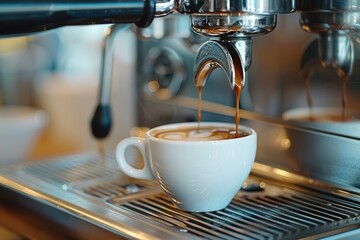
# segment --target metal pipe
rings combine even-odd
[[[93,117],[91,121],[91,129],[93,136],[99,139],[107,137],[110,132],[112,125],[112,116],[110,104],[111,91],[111,87],[113,68],[113,59],[114,45],[113,43],[117,33],[126,29],[130,26],[128,25],[112,25],[104,30],[104,38],[102,46],[102,53],[100,77],[99,89],[98,104],[95,110]]]
[[[99,139],[106,138],[110,132],[112,125],[112,117],[110,103],[111,88],[113,64],[113,43],[117,32],[127,29],[128,25],[112,25],[104,30],[105,36],[103,42],[102,49],[102,53],[101,70],[98,106],[96,107],[95,112],[91,121],[91,129],[93,136]],[[172,1],[163,1],[156,4],[155,11],[158,16],[164,16],[172,12],[174,2]]]
[[[157,0],[156,3],[155,13],[155,17],[162,17],[171,14],[174,10],[174,0]]]
[[[155,14],[155,10],[156,0],[108,0],[102,1],[80,0],[47,0],[39,1],[20,0],[16,1],[6,0],[0,0],[0,35],[12,35],[37,32],[68,25],[112,24],[127,23],[134,23],[140,27],[147,27],[152,21]]]

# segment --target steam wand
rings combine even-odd
[[[101,76],[99,87],[99,95],[98,104],[95,111],[91,121],[91,130],[94,137],[98,139],[102,139],[108,136],[111,129],[112,123],[112,118],[110,102],[111,85],[113,65],[113,43],[117,32],[127,29],[130,25],[112,25],[104,30],[105,36],[102,46],[102,56],[100,78]]]
[[[99,95],[98,104],[96,108],[95,112],[91,120],[91,131],[94,137],[98,139],[103,139],[107,137],[110,132],[112,125],[112,116],[111,112],[110,99],[113,62],[113,52],[114,48],[113,43],[117,32],[127,29],[131,25],[122,25],[114,24],[105,29],[105,37],[103,41],[102,50],[101,73],[101,77],[99,87]],[[157,0],[150,2],[155,2],[155,9],[154,17],[162,17],[172,13],[173,12],[174,0]]]

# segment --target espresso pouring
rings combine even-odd
[[[305,118],[303,118],[303,120],[316,122],[326,121],[339,122],[344,122],[348,121],[352,119],[352,117],[346,115],[347,91],[346,89],[347,85],[348,77],[343,74],[337,74],[340,76],[342,83],[342,97],[341,112],[338,113],[340,114],[335,115],[335,114],[323,116],[319,117],[320,116],[315,116],[313,112],[313,99],[310,86],[311,84],[311,80],[310,76],[307,76],[304,80],[306,90],[308,109],[309,107],[309,116]]]
[[[237,76],[235,81],[238,83],[234,86],[235,98],[235,117],[234,115],[235,123],[235,127],[236,125],[235,132],[235,137],[241,137],[242,133],[240,132],[239,132],[240,112],[240,100],[242,89],[243,84],[242,84],[244,79],[243,79],[239,76]],[[201,104],[203,87],[201,86],[197,86],[198,90],[198,106],[197,115],[198,127],[198,131],[202,130],[201,129]]]

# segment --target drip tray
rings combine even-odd
[[[174,207],[155,182],[136,180],[124,176],[117,167],[113,155],[109,155],[105,158],[100,156],[96,153],[81,153],[31,165],[11,166],[0,171],[0,184],[48,206],[54,207],[77,219],[93,224],[101,228],[127,238],[148,239],[283,239],[290,239],[324,237],[333,235],[340,236],[345,233],[360,234],[357,230],[360,226],[360,192],[343,190],[311,181],[303,186],[289,176],[285,179],[283,171],[269,171],[270,167],[255,163],[253,172],[239,192],[228,207],[220,211],[204,213],[192,213],[181,211]],[[280,172],[281,178],[276,176],[275,172]]]

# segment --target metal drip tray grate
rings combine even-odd
[[[321,194],[299,192],[286,188],[281,189],[275,186],[269,186],[273,189],[268,193],[244,193],[240,192],[234,199],[228,207],[220,211],[205,213],[190,213],[179,210],[175,208],[164,194],[160,193],[140,198],[126,199],[119,197],[110,198],[108,202],[113,205],[140,215],[152,221],[158,222],[169,226],[178,228],[179,231],[188,232],[207,239],[275,239],[294,238],[306,235],[316,229],[325,228],[329,229],[346,222],[356,221],[360,221],[360,204],[354,202],[327,196],[321,196]]]
[[[360,205],[359,194],[354,198],[348,198],[328,192],[303,187],[299,185],[284,181],[280,181],[256,174],[256,168],[262,165],[255,164],[253,173],[247,181],[251,185],[262,184],[267,187],[247,188],[239,192],[228,207],[220,211],[204,213],[191,213],[182,211],[174,207],[155,182],[135,180],[122,175],[115,162],[113,154],[103,158],[93,153],[68,156],[32,165],[23,165],[0,171],[0,183],[25,194],[35,192],[32,197],[38,198],[81,218],[88,217],[87,221],[120,234],[139,231],[149,237],[159,238],[186,239],[198,238],[213,239],[289,239],[305,237],[351,226],[359,227],[360,221]]]
[[[132,194],[138,193],[143,191],[147,191],[149,189],[154,188],[156,187],[151,187],[150,185],[143,183],[134,183],[124,184],[120,182],[109,182],[111,183],[106,183],[103,185],[91,186],[84,189],[83,188],[84,193],[85,193],[92,196],[106,199],[106,198],[115,196],[119,197],[120,196],[128,196]]]
[[[69,184],[91,180],[106,177],[119,176],[119,171],[115,162],[105,158],[93,153],[85,153],[81,154],[72,155],[37,164],[26,166],[20,166],[17,170],[22,173],[31,176],[56,184]]]

